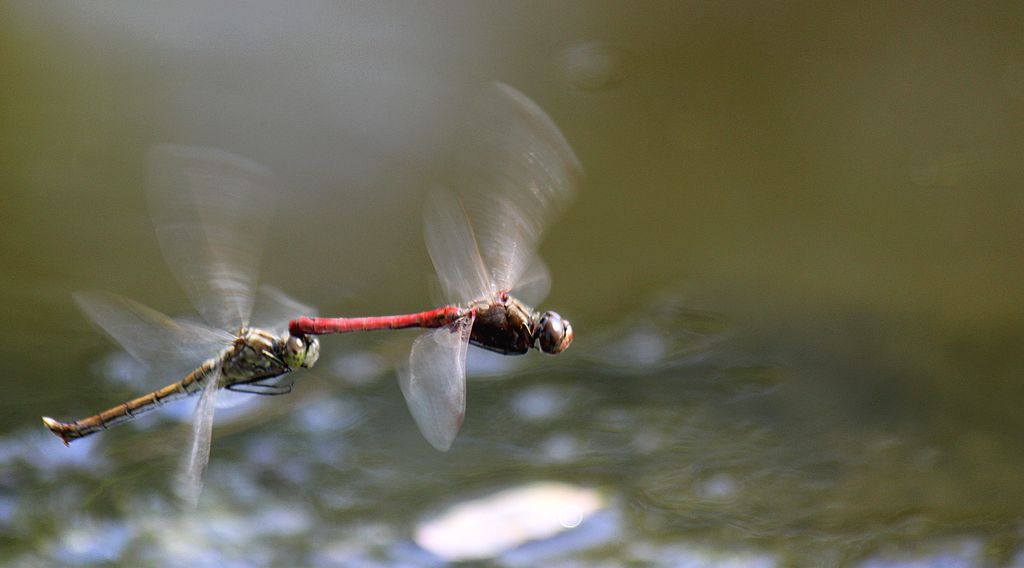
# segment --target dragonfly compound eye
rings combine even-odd
[[[303,336],[290,335],[285,342],[283,348],[282,359],[288,366],[293,368],[301,366],[306,368],[313,367],[319,356],[319,343],[316,339]]]
[[[313,366],[318,360],[320,351],[320,345],[317,338],[310,336],[306,336],[306,342],[304,362],[302,362],[302,367],[309,368]]]
[[[306,351],[305,345],[301,337],[290,335],[284,342],[281,358],[288,366],[293,368],[302,365],[304,362]]]
[[[544,313],[540,319],[538,331],[538,340],[540,349],[545,353],[556,354],[563,352],[571,343],[573,338],[572,328],[568,321],[562,319],[560,315],[555,312],[550,311]]]

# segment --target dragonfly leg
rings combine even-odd
[[[261,354],[274,362],[282,366],[287,366],[284,361],[271,352],[266,350],[261,350]]]
[[[294,379],[288,378],[287,380],[277,384],[269,384],[264,381],[269,381],[274,378],[267,378],[244,383],[235,383],[226,387],[229,391],[268,396],[274,396],[288,394],[291,392],[294,384]]]

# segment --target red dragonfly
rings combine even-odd
[[[568,202],[583,171],[575,155],[556,125],[536,104],[520,92],[504,84],[495,84],[481,97],[463,133],[463,149],[457,156],[454,184],[457,193],[434,192],[425,209],[425,242],[449,304],[437,309],[406,315],[346,318],[300,318],[290,322],[290,333],[311,335],[413,327],[436,328],[418,337],[412,347],[409,366],[399,374],[401,388],[414,419],[425,437],[437,450],[448,451],[461,425],[465,410],[465,363],[469,343],[507,355],[523,354],[533,348],[552,354],[563,352],[574,340],[571,323],[552,311],[540,314],[512,295],[512,291],[532,304],[546,296],[550,278],[547,269],[535,254],[541,235]]]

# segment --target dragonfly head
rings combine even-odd
[[[283,345],[283,353],[281,357],[284,362],[291,368],[301,367],[308,368],[312,367],[317,362],[319,355],[319,343],[318,339],[312,336],[302,335],[298,336],[294,335],[289,335]]]
[[[541,350],[546,353],[557,354],[569,347],[573,339],[573,331],[570,322],[561,318],[559,314],[551,310],[541,315],[535,337]]]

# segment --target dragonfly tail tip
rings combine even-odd
[[[69,439],[65,434],[65,429],[62,423],[50,417],[43,416],[42,419],[43,424],[55,435],[61,439],[65,446],[69,446]]]

